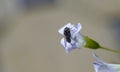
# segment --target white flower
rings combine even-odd
[[[120,72],[120,64],[112,64],[106,63],[100,59],[97,55],[93,54],[93,57],[97,60],[93,63],[95,71],[98,72]]]
[[[65,48],[66,52],[67,53],[68,53],[72,50],[77,48],[81,48],[79,47],[85,43],[82,36],[81,36],[79,32],[81,29],[82,28],[80,23],[79,23],[75,25],[74,25],[70,23],[69,23],[67,24],[58,30],[58,32],[64,36],[65,37],[61,39],[61,43],[64,48]],[[65,32],[65,30],[66,28],[66,32]],[[66,33],[67,33],[68,34],[64,34]]]

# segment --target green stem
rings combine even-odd
[[[120,53],[120,51],[119,50],[115,50],[103,47],[99,47],[102,49],[109,51],[116,53]]]

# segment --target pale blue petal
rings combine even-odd
[[[86,45],[85,44],[85,40],[84,42],[83,36],[78,33],[77,35],[76,33],[76,38],[73,40],[75,40],[78,47]]]
[[[79,33],[79,32],[82,28],[81,24],[79,23],[75,25],[75,28],[78,30],[74,33]]]
[[[98,72],[118,72],[120,71],[115,69],[117,68],[119,68],[120,67],[120,64],[119,67],[117,66],[119,65],[105,63],[104,61],[100,59],[97,55],[93,53],[93,57],[97,60],[93,63],[95,71]]]
[[[75,38],[76,34],[78,34],[80,31],[82,27],[80,23],[79,23],[75,25],[71,28],[72,39],[73,38]]]
[[[66,38],[62,38],[61,41],[61,45],[65,48],[66,52],[67,53],[68,53],[72,50],[76,49],[77,48],[76,44],[77,43],[72,40],[71,41],[73,42],[69,43],[64,39]]]
[[[94,52],[93,54],[94,59],[95,57],[96,63],[102,64],[106,63],[98,57]]]
[[[111,68],[118,72],[120,72],[120,64],[108,64]]]
[[[106,64],[102,63],[103,64],[95,62],[93,63],[95,71],[98,72],[118,72],[113,69],[113,68]]]
[[[98,70],[100,66],[99,64],[94,62],[93,64],[94,66],[95,72],[98,72]]]
[[[98,70],[98,72],[117,72],[115,71],[110,67],[107,65],[103,64],[102,66],[101,64]]]
[[[69,28],[72,27],[74,26],[70,24],[72,23],[68,23],[57,31],[59,32],[59,33],[63,35],[64,35],[64,30],[67,26]]]

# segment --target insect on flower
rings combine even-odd
[[[65,48],[66,52],[67,53],[68,53],[72,50],[78,48],[80,48],[82,44],[83,45],[85,42],[82,36],[82,34],[81,36],[79,32],[81,29],[82,28],[80,23],[77,23],[76,25],[69,23],[67,24],[58,30],[59,33],[65,37],[63,38],[62,38],[60,42],[63,47]]]
[[[66,39],[66,41],[70,43],[71,41],[71,37],[70,28],[66,27],[64,30],[64,34]]]

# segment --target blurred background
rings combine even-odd
[[[63,47],[60,44],[60,39],[63,37],[58,33],[58,29],[69,22],[75,24],[79,22],[81,23],[83,28],[81,31],[81,33],[94,39],[100,43],[102,45],[112,49],[116,49],[120,50],[120,45],[119,47],[120,39],[119,37],[120,33],[120,4],[120,0],[66,0],[0,0],[0,47],[0,72],[94,72],[94,67],[93,69],[92,63],[94,60],[92,56],[92,52],[94,52],[98,55],[105,61],[109,63],[120,63],[120,55],[118,54],[102,50],[96,50],[96,51],[88,49],[83,48],[74,50],[70,54],[66,54]]]

